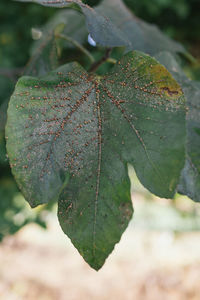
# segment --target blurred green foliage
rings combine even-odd
[[[40,6],[27,3],[18,3],[13,1],[1,0],[0,5],[0,92],[1,90],[0,97],[0,240],[5,236],[14,233],[26,224],[30,222],[35,222],[45,228],[45,211],[49,209],[49,207],[41,208],[37,210],[31,211],[19,191],[11,174],[6,154],[4,134],[4,130],[6,119],[6,112],[9,98],[14,88],[17,79],[20,75],[24,66],[28,62],[30,47],[32,42],[31,31],[31,27],[37,27],[44,24],[54,13],[55,9],[45,8]]]
[[[200,42],[200,38],[199,34],[200,30],[200,21],[199,23],[200,15],[200,0],[175,0],[144,0],[140,1],[134,0],[124,0],[128,7],[132,9],[135,14],[148,22],[157,24],[160,28],[166,32],[172,37],[190,46],[191,46],[191,43],[195,43]]]
[[[14,67],[24,66],[28,60],[30,47],[30,43],[32,42],[31,33],[31,27],[37,27],[43,24],[52,16],[56,9],[46,8],[35,4],[23,3],[14,2],[14,1],[1,0],[0,5],[0,20],[1,24],[0,39],[0,63],[1,67]]]
[[[32,222],[45,226],[45,211],[52,208],[53,204],[35,210],[31,213],[19,191],[11,174],[10,169],[6,155],[4,130],[6,119],[6,112],[9,98],[14,88],[16,82],[29,58],[32,43],[31,28],[38,28],[46,23],[55,13],[58,9],[44,7],[39,5],[27,3],[21,3],[5,0],[1,0],[0,3],[0,98],[0,240],[6,235],[14,233],[27,223]],[[197,57],[199,56],[200,40],[199,34],[200,30],[199,14],[200,8],[200,0],[179,0],[175,1],[171,0],[139,0],[123,0],[135,14],[148,22],[155,23],[168,34],[177,39],[190,48]],[[76,48],[72,51],[66,49],[64,55],[60,58],[63,63],[75,59],[81,62],[86,59]],[[91,46],[87,46],[92,53],[96,60],[101,58],[104,52],[104,48],[94,48]],[[199,66],[193,69],[189,68],[188,73],[194,73],[196,78],[200,77]],[[99,4],[102,0],[85,0],[82,1],[92,6]],[[117,59],[120,55],[121,49],[114,49],[112,53],[113,57]],[[103,64],[98,70],[99,74],[104,73],[106,68],[112,66]]]

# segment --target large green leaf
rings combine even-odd
[[[59,219],[63,230],[70,238],[86,261],[95,269],[100,268],[125,229],[132,214],[132,208],[130,198],[130,186],[127,170],[127,162],[132,163],[141,182],[152,192],[163,197],[172,197],[178,183],[180,172],[184,164],[185,116],[184,98],[181,89],[165,68],[152,58],[139,52],[130,52],[121,59],[108,75],[101,77],[86,73],[76,62],[64,66],[42,78],[23,77],[19,80],[9,105],[6,131],[7,139],[7,149],[13,173],[25,197],[33,207],[44,202],[59,198]]]
[[[174,57],[170,53],[166,52],[163,52],[157,55],[157,59],[168,68],[169,71],[173,74],[174,78],[178,81],[182,88],[186,97],[189,110],[187,116],[187,157],[185,165],[181,175],[180,182],[178,189],[180,193],[187,195],[192,199],[196,201],[200,202],[200,82],[189,80],[178,65]]]
[[[157,26],[148,23],[140,19],[133,15],[131,11],[124,5],[123,1],[119,0],[104,0],[96,9],[97,12],[102,15],[109,18],[113,23],[118,28],[123,32],[124,36],[131,44],[126,46],[130,50],[138,50],[153,55],[160,51],[164,50],[174,52],[186,52],[183,46],[175,41],[174,41],[168,37],[159,30]]]
[[[86,18],[86,22],[87,28],[92,38],[98,43],[103,46],[115,47],[118,46],[129,45],[129,41],[125,39],[124,34],[107,18],[97,13],[96,10],[83,3],[79,0],[55,0],[57,1],[51,0],[48,1],[44,0],[17,0],[23,2],[32,2],[40,4],[46,6],[62,8],[64,7],[68,7],[73,4],[76,4],[82,11]]]

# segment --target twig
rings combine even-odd
[[[64,39],[65,40],[69,42],[79,49],[82,52],[88,57],[92,64],[93,62],[94,64],[94,60],[95,61],[93,57],[87,49],[85,48],[79,43],[75,40],[68,36],[58,33],[59,34],[55,34],[55,37]]]

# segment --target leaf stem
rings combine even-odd
[[[99,61],[93,63],[89,70],[89,72],[95,72],[101,64],[102,64],[107,61],[112,63],[116,63],[117,62],[113,59],[109,57],[112,50],[112,48],[107,48],[104,55],[103,56]]]
[[[93,57],[88,50],[84,47],[78,42],[70,37],[62,34],[61,33],[57,33],[56,35],[55,33],[55,37],[63,39],[69,42],[79,49],[82,52],[86,55],[91,62],[91,63],[95,63],[93,62],[95,61]]]

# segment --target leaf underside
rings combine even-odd
[[[127,163],[131,163],[134,167],[139,178],[143,185],[158,196],[172,198],[175,192],[184,163],[185,119],[185,101],[180,87],[165,68],[154,59],[142,53],[135,51],[125,55],[109,73],[101,78],[87,73],[78,63],[71,63],[63,66],[40,79],[26,76],[19,80],[9,105],[6,130],[7,142],[7,149],[13,174],[26,199],[32,207],[49,201],[58,199],[58,216],[63,231],[67,234],[86,261],[95,269],[99,269],[120,238],[132,215],[132,207],[130,195],[130,185],[127,169]]]
[[[175,59],[170,53],[166,52],[162,52],[156,56],[156,57],[170,72],[177,81],[181,86],[186,97],[187,101],[188,108],[187,121],[187,132],[186,161],[185,166],[182,172],[178,189],[180,193],[188,196],[195,201],[200,202],[200,82],[189,80],[177,64]]]

